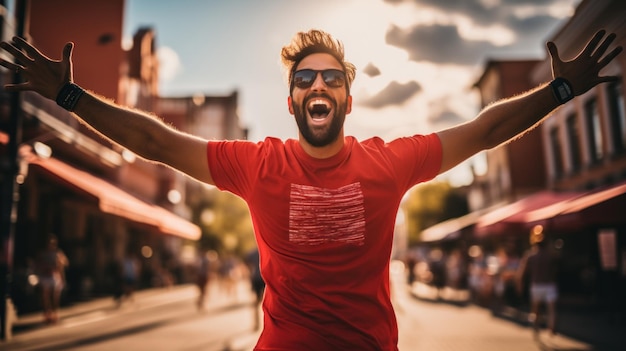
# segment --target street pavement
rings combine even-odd
[[[404,283],[403,267],[399,264],[392,264],[392,290],[399,328],[399,350],[404,351],[418,350],[435,351],[505,351],[612,351],[621,349],[606,347],[599,348],[572,337],[563,335],[551,336],[546,331],[535,335],[527,325],[492,315],[488,309],[470,304],[450,302],[467,300],[463,292],[449,292],[444,301],[438,298],[433,290],[425,286],[414,286],[411,290]],[[186,317],[170,322],[168,326],[130,336],[126,335],[99,343],[79,345],[70,349],[95,351],[112,349],[137,350],[200,350],[239,351],[252,350],[259,333],[251,329],[251,321],[242,322],[249,314],[253,298],[245,281],[238,288],[245,298],[235,300],[216,289],[210,293],[204,316],[190,319]],[[156,309],[168,304],[181,304],[191,311],[198,291],[193,285],[183,285],[165,289],[152,289],[135,292],[135,303],[121,308],[116,308],[111,298],[97,299],[65,308],[61,312],[61,322],[55,325],[44,326],[41,314],[20,316],[15,326],[13,338],[0,343],[0,351],[37,350],[61,350],[60,345],[68,345],[67,340],[60,344],[62,332],[75,328],[87,326],[91,323],[120,314],[127,314],[130,318],[132,312],[141,309]],[[210,327],[212,333],[232,333],[225,345],[209,345],[206,316],[227,308],[229,313]]]
[[[533,334],[532,328],[510,320],[494,316],[488,309],[470,304],[457,304],[440,301],[435,298],[421,298],[419,304],[411,301],[396,301],[396,307],[399,323],[399,350],[426,350],[451,351],[466,350],[495,351],[561,350],[574,351],[588,351],[595,350],[592,346],[581,341],[561,335],[552,335],[546,331],[540,331],[537,335]]]
[[[535,335],[530,327],[504,318],[496,317],[487,309],[468,303],[470,297],[466,291],[443,290],[439,292],[434,288],[421,284],[415,284],[410,288],[403,284],[403,266],[392,264],[392,280],[394,287],[399,287],[393,296],[399,327],[399,351],[411,350],[458,351],[530,351],[534,350],[549,351],[598,351],[590,345],[578,340],[562,335],[552,335],[544,330]]]

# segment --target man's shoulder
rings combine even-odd
[[[365,144],[390,144],[403,141],[404,140],[429,140],[438,139],[437,133],[433,133],[423,134],[417,133],[419,134],[414,134],[401,136],[397,136],[392,138],[384,138],[380,136],[373,136],[365,138],[360,141],[355,138],[356,137],[350,136],[346,137],[346,140],[350,138],[354,140],[358,143]]]
[[[285,140],[275,137],[265,137],[263,140],[255,141],[243,139],[225,140],[209,140],[208,145],[209,149],[218,150],[229,150],[237,152],[243,151],[245,152],[249,152],[253,150],[274,149],[282,149],[297,141],[290,139]]]
[[[431,149],[434,143],[439,143],[439,139],[435,133],[429,134],[418,134],[398,137],[386,140],[381,137],[375,136],[359,141],[352,137],[348,137],[345,139],[352,138],[353,140],[352,146],[359,145],[365,149],[385,151],[394,150],[426,150]]]

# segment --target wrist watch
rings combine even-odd
[[[569,101],[575,97],[573,90],[570,83],[565,79],[560,77],[556,77],[550,84],[551,88],[556,100],[559,104],[563,104]]]

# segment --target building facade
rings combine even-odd
[[[558,108],[535,129],[512,142],[487,152],[488,172],[476,178],[469,191],[472,196],[482,199],[469,215],[436,225],[424,231],[425,244],[432,246],[467,247],[468,262],[487,265],[517,260],[529,246],[529,231],[536,225],[542,225],[554,249],[561,257],[559,286],[563,296],[603,307],[624,308],[623,297],[626,292],[626,183],[626,121],[624,88],[626,67],[626,56],[622,53],[601,71],[602,75],[620,76],[619,81],[599,85]],[[617,38],[610,48],[618,46],[626,47],[626,3],[622,1],[597,1],[583,0],[572,17],[547,40],[556,42],[562,59],[569,60],[583,48],[587,41],[600,29],[616,33]],[[549,81],[552,77],[550,57],[536,61],[489,61],[475,87],[481,91],[481,106]],[[485,282],[494,283],[497,275],[484,274]],[[487,294],[494,294],[493,288],[486,287]]]
[[[0,153],[5,162],[9,156],[6,146],[13,136],[7,127],[14,115],[19,115],[22,132],[18,152],[19,171],[16,175],[19,193],[11,257],[13,281],[11,296],[19,314],[40,308],[32,280],[35,260],[48,234],[55,233],[70,262],[64,301],[69,302],[104,294],[111,294],[116,288],[112,270],[127,253],[133,252],[141,259],[142,273],[141,288],[183,282],[188,279],[182,266],[184,246],[193,246],[202,234],[201,227],[192,219],[193,205],[187,196],[198,183],[167,167],[140,159],[127,150],[99,136],[53,102],[32,93],[21,93],[19,108],[11,112],[9,93],[0,92],[2,116],[0,126]],[[122,48],[122,29],[125,0],[90,1],[68,0],[63,2],[28,1],[28,11],[23,18],[14,19],[14,8],[4,11],[7,28],[14,28],[18,20],[27,23],[25,37],[49,57],[58,58],[65,43],[71,41],[75,43],[73,59],[75,81],[83,87],[120,104],[154,113],[181,130],[213,138],[245,138],[245,129],[240,127],[237,112],[237,92],[225,97],[203,96],[202,103],[196,104],[198,97],[166,98],[159,95],[157,46],[154,31],[150,28],[139,28],[133,38],[133,46],[127,50]],[[3,71],[1,81],[3,85],[15,78]],[[179,109],[172,107],[177,100],[184,101],[185,108]],[[9,30],[2,33],[4,41],[14,34]],[[208,129],[206,124],[219,125],[220,129]],[[2,211],[12,210],[3,206]]]

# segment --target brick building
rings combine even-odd
[[[31,93],[23,93],[18,113],[21,117],[23,134],[19,144],[19,161],[21,173],[17,175],[20,197],[18,204],[13,247],[13,298],[19,313],[38,308],[38,304],[27,278],[32,272],[32,264],[48,233],[55,233],[70,262],[67,277],[66,302],[113,292],[110,268],[130,250],[142,258],[143,287],[163,284],[173,276],[175,283],[187,279],[179,268],[184,245],[191,246],[203,235],[200,226],[191,220],[192,206],[187,197],[197,183],[166,167],[142,160],[123,148],[106,140],[87,128],[53,102]],[[150,28],[140,28],[134,35],[132,49],[123,50],[122,42],[125,0],[88,1],[68,0],[63,2],[28,1],[26,38],[51,58],[59,58],[64,44],[69,41],[76,43],[73,57],[75,81],[83,87],[120,104],[153,112],[185,131],[193,133],[202,131],[207,121],[224,126],[211,137],[230,138],[245,138],[245,130],[239,126],[236,92],[226,97],[204,96],[201,105],[188,104],[198,97],[165,98],[159,95],[157,46],[154,31]],[[8,157],[6,145],[11,137],[6,127],[10,118],[9,95],[0,91],[3,115],[0,121],[0,153],[4,160]],[[16,26],[10,10],[3,12],[9,28]],[[13,79],[8,72],[2,72],[2,84]],[[172,108],[174,101],[185,101],[183,108]],[[13,35],[10,30],[2,34],[5,39]]]

